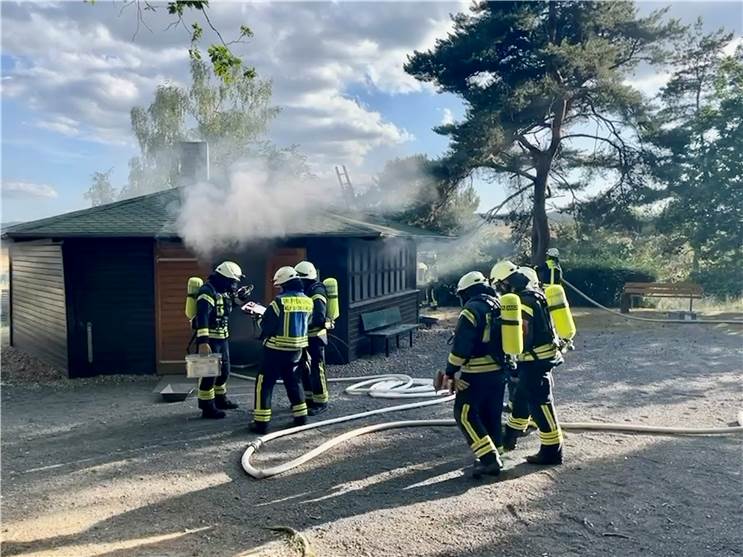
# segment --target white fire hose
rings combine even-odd
[[[414,409],[452,401],[454,396],[445,391],[434,392],[431,378],[415,378],[402,374],[389,374],[347,378],[332,378],[329,382],[354,382],[344,390],[349,395],[367,394],[376,398],[404,399],[409,398],[428,398],[433,399],[382,408],[339,417],[281,430],[264,435],[251,442],[243,454],[241,464],[246,473],[256,479],[263,479],[287,472],[319,456],[336,446],[356,437],[385,430],[412,427],[436,427],[457,425],[453,419],[440,419],[395,421],[358,428],[334,437],[295,459],[276,466],[261,469],[251,464],[251,459],[259,449],[271,441],[316,428],[391,412]],[[622,423],[583,422],[560,423],[563,430],[673,435],[718,435],[743,433],[743,410],[738,415],[737,426],[710,428],[664,427]],[[235,377],[255,381],[251,376],[233,373]]]

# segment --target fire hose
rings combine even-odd
[[[582,297],[600,309],[628,320],[662,323],[687,324],[722,324],[743,325],[743,320],[704,319],[700,320],[666,319],[642,317],[625,314],[605,306],[601,304],[586,294],[569,282],[563,278],[561,281]]]
[[[346,394],[356,395],[367,394],[375,398],[403,399],[408,398],[428,398],[432,399],[382,408],[334,418],[268,433],[251,442],[242,455],[241,464],[246,473],[257,480],[282,474],[306,463],[348,440],[367,434],[386,430],[413,427],[449,427],[457,425],[453,419],[435,419],[394,421],[357,428],[332,438],[300,456],[284,463],[266,468],[259,468],[252,464],[251,459],[260,449],[271,441],[321,427],[393,412],[415,409],[453,401],[454,396],[445,391],[434,391],[431,379],[414,378],[403,374],[388,374],[347,378],[331,378],[329,382],[353,382],[345,390]],[[573,431],[592,431],[657,435],[719,435],[743,433],[743,410],[737,417],[737,426],[711,428],[695,428],[652,426],[639,424],[591,422],[573,422],[561,423],[562,429]],[[255,380],[252,376],[233,374],[236,378]]]

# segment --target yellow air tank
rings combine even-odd
[[[188,319],[191,320],[196,316],[197,310],[197,296],[200,289],[203,286],[204,282],[200,277],[190,277],[188,280],[187,291],[187,295],[185,307],[185,314]]]
[[[545,293],[548,304],[549,311],[557,334],[561,339],[570,340],[574,337],[577,331],[563,287],[557,284],[545,287]]]
[[[327,319],[332,322],[338,319],[340,314],[339,308],[338,289],[338,284],[336,279],[332,278],[326,278],[323,282],[327,292]]]
[[[506,354],[513,355],[521,354],[524,350],[522,324],[521,307],[521,303],[519,297],[515,294],[505,294],[500,298],[501,308],[501,319],[502,323],[501,327],[502,345],[503,350]]]

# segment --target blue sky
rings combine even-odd
[[[2,3],[2,222],[33,219],[86,207],[83,196],[93,172],[113,169],[113,184],[126,183],[128,159],[137,153],[127,117],[131,106],[148,104],[157,85],[167,80],[182,84],[187,78],[187,33],[176,30],[152,33],[142,29],[133,40],[136,23],[134,12],[119,14],[121,5],[98,1],[94,7],[80,2]],[[401,67],[407,53],[428,47],[450,27],[449,13],[460,10],[466,3],[300,3],[244,4],[233,2],[213,6],[213,17],[220,29],[232,29],[237,21],[250,23],[256,34],[244,53],[263,77],[270,77],[274,84],[274,102],[284,109],[269,133],[278,144],[299,144],[319,173],[327,173],[330,187],[335,187],[331,166],[346,163],[355,182],[364,184],[390,158],[422,152],[435,157],[446,150],[447,141],[430,130],[444,119],[461,117],[463,109],[457,97],[438,94],[404,74]],[[740,3],[684,2],[671,4],[671,14],[689,23],[702,14],[709,29],[723,25],[740,35],[743,15]],[[478,183],[483,209],[494,205],[503,195],[502,187]],[[662,82],[663,75],[638,76],[637,85],[651,94]],[[153,30],[163,29],[169,20],[163,13],[148,20]],[[664,3],[643,3],[642,11],[663,7]]]

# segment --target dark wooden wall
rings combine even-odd
[[[10,253],[11,261],[11,309],[12,329],[11,336],[13,346],[36,357],[49,364],[66,371],[68,366],[66,300],[62,246],[49,241],[39,242],[13,242]]]
[[[64,247],[65,281],[68,300],[68,316],[70,367],[70,377],[120,373],[137,374],[151,374],[156,372],[155,282],[154,273],[154,241],[150,239],[81,239],[66,241]]]
[[[335,329],[329,331],[329,345],[326,351],[326,359],[329,364],[345,364],[351,360],[348,343],[349,295],[348,286],[348,268],[349,240],[340,238],[311,238],[306,240],[307,252],[307,258],[317,267],[321,280],[331,277],[337,279],[339,286],[340,317],[335,325]]]
[[[362,333],[361,314],[395,306],[400,308],[403,323],[418,323],[418,292],[416,288],[416,246],[413,240],[398,238],[386,239],[362,240],[356,239],[348,240],[347,273],[345,282],[347,315],[347,339],[349,359],[353,360],[370,352],[369,339]]]
[[[370,352],[370,339],[362,333],[361,314],[386,308],[396,306],[400,308],[402,323],[418,323],[418,290],[413,290],[351,305],[348,315],[350,358],[355,359]]]

